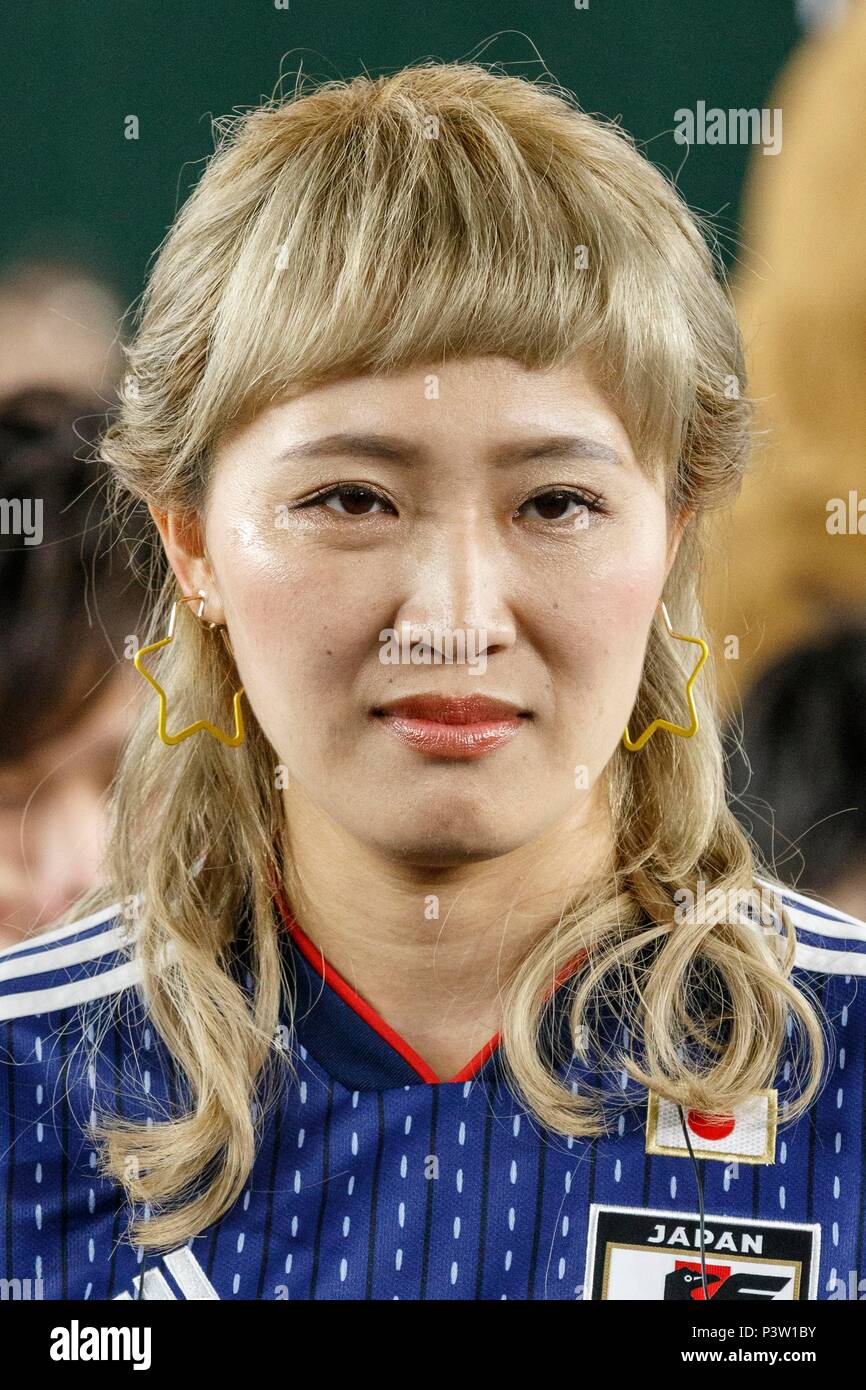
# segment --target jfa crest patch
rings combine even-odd
[[[584,1297],[589,1300],[702,1301],[699,1213],[591,1205],[590,1212]],[[704,1239],[708,1296],[711,1301],[783,1301],[816,1299],[820,1246],[820,1225],[753,1220],[706,1214]]]
[[[731,1162],[770,1164],[775,1162],[775,1154],[778,1102],[776,1089],[769,1089],[758,1093],[729,1115],[705,1115],[693,1110],[684,1112],[690,1140],[695,1157]],[[646,1153],[688,1157],[688,1149],[677,1106],[671,1102],[650,1093],[648,1103],[646,1141]]]

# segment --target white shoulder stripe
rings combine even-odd
[[[774,881],[756,878],[756,884],[768,889],[775,897],[779,898],[792,917],[796,925],[816,934],[855,941],[866,941],[866,923],[820,901],[810,898]]]
[[[840,909],[836,908],[816,897],[800,891],[788,885],[781,885],[767,879],[767,886],[775,888],[788,900],[805,908],[811,908],[827,918],[838,921],[855,920]]]
[[[866,953],[821,948],[797,943],[794,964],[805,970],[834,974],[856,976],[866,976]]]
[[[866,924],[852,919],[850,924],[832,922],[804,911],[786,902],[785,907],[791,916],[796,928],[827,938],[866,942]]]
[[[66,944],[61,943],[48,951],[29,955],[15,954],[8,958],[0,956],[0,981],[42,974],[92,960],[121,948],[130,941],[128,928],[124,925]]]
[[[99,974],[80,978],[59,986],[0,997],[0,1021],[47,1013],[60,1009],[64,1009],[118,992],[123,989],[139,983],[141,978],[141,967],[139,961],[131,961]]]
[[[74,935],[104,922],[108,924],[122,912],[123,903],[117,902],[86,917],[60,926],[49,932],[33,932],[0,951],[0,963],[17,953],[59,941],[68,936]]]

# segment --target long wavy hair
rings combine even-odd
[[[532,82],[471,63],[423,63],[380,78],[327,81],[216,122],[216,150],[163,242],[140,303],[121,401],[99,447],[116,483],[116,508],[202,509],[215,446],[222,434],[286,393],[342,377],[482,354],[505,355],[533,369],[559,365],[583,353],[611,395],[643,464],[663,480],[671,513],[686,505],[691,517],[663,594],[677,630],[699,634],[701,569],[717,512],[736,497],[749,455],[750,419],[740,333],[708,235],[673,187],[615,123],[583,113],[572,95],[547,78]],[[800,1114],[821,1087],[826,1042],[817,1003],[790,979],[796,939],[788,916],[771,932],[735,912],[721,921],[676,915],[679,890],[752,893],[763,867],[728,806],[711,660],[695,690],[701,731],[689,741],[659,733],[637,754],[619,745],[603,775],[616,845],[610,875],[580,891],[502,986],[501,1054],[516,1092],[544,1126],[567,1136],[599,1135],[610,1122],[602,1095],[565,1085],[538,1045],[547,996],[564,963],[587,951],[568,999],[575,1051],[686,1108],[726,1114],[772,1082],[787,1037],[796,1045],[783,1118]],[[131,737],[116,779],[104,888],[80,904],[128,904],[148,1014],[185,1082],[181,1111],[147,1125],[105,1113],[96,1126],[104,1171],[127,1188],[135,1239],[152,1249],[177,1245],[216,1221],[239,1198],[255,1158],[273,1078],[296,1076],[279,1024],[283,999],[293,1003],[275,912],[275,881],[293,891],[293,872],[273,751],[250,710],[245,743],[232,749],[205,735],[166,749],[145,717]],[[229,648],[181,611],[184,634],[160,655],[159,677],[178,725],[206,716],[229,727],[231,693],[240,683]],[[631,728],[682,708],[685,675],[664,628],[652,623]],[[142,643],[161,637],[178,591],[153,530],[151,604]],[[601,1000],[624,1022],[618,1047],[606,1049],[589,1025]],[[241,919],[245,925],[245,983],[234,966]]]

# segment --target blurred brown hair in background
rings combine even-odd
[[[719,563],[708,577],[706,616],[722,652],[725,637],[737,637],[736,659],[719,662],[723,694],[734,706],[758,674],[791,647],[866,618],[866,4],[859,0],[843,18],[808,38],[795,53],[769,102],[783,111],[783,144],[778,156],[752,156],[735,292],[746,342],[751,393],[759,400],[755,467],[734,510],[729,545],[719,547]],[[862,532],[835,534],[828,528],[828,506],[836,498],[848,507],[851,490],[863,504]]]

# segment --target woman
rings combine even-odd
[[[0,630],[3,634],[3,661],[0,667],[0,948],[68,914],[79,897],[99,882],[106,796],[134,718],[140,717],[141,684],[131,663],[118,663],[117,650],[137,627],[146,597],[119,560],[117,539],[104,524],[105,470],[79,455],[87,433],[99,418],[100,398],[41,385],[20,390],[0,401],[0,494],[23,524],[15,539],[0,540]]]
[[[237,120],[171,229],[148,286],[122,409],[101,445],[123,496],[147,501],[171,569],[135,662],[156,692],[129,745],[117,787],[107,895],[44,944],[8,951],[0,964],[14,1055],[12,1132],[0,1141],[14,1216],[3,1272],[39,1273],[50,1297],[489,1299],[824,1297],[837,1273],[860,1267],[863,1055],[864,925],[789,895],[781,902],[729,810],[696,591],[713,509],[736,496],[749,444],[739,332],[703,239],[679,197],[618,129],[580,113],[562,94],[468,65],[425,65],[382,79],[333,83]],[[70,1158],[44,1127],[35,1184],[36,1142],[18,1110],[34,1089],[63,1102],[66,1131],[81,1137]],[[846,1107],[837,1110],[827,1022],[845,1054]],[[87,1259],[68,1260],[71,1239],[86,1240]]]

